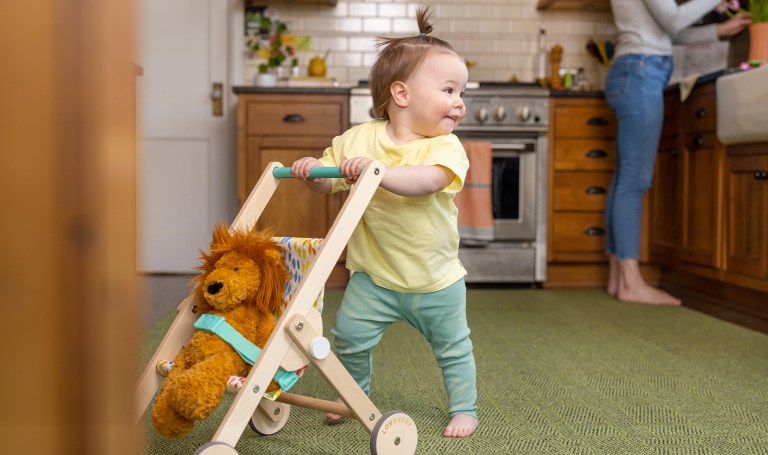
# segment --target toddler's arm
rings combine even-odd
[[[395,194],[406,197],[415,197],[424,196],[438,192],[447,186],[454,177],[453,171],[439,165],[427,165],[425,166],[388,166],[380,184],[381,187]],[[342,161],[340,170],[350,184],[355,182],[363,169],[372,159],[364,157],[360,157]]]
[[[291,165],[291,174],[293,177],[305,182],[308,187],[315,192],[326,193],[330,193],[332,186],[330,179],[326,178],[307,179],[311,168],[324,166],[317,158],[311,157],[305,157],[297,160]]]

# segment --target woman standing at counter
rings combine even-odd
[[[618,33],[615,56],[605,84],[605,98],[615,112],[618,121],[617,138],[617,161],[606,204],[606,248],[610,265],[607,292],[622,301],[648,304],[679,305],[680,300],[647,284],[640,273],[639,260],[639,247],[643,196],[650,187],[653,177],[654,165],[663,123],[663,93],[673,69],[672,43],[687,43],[713,41],[739,33],[752,22],[748,14],[737,14],[723,23],[697,27],[690,26],[720,4],[722,0],[690,0],[679,5],[675,0],[611,0],[613,14]]]

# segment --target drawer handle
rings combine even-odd
[[[590,186],[585,190],[586,194],[593,195],[607,194],[606,193],[606,189],[602,187],[598,186]]]
[[[587,125],[592,126],[607,126],[609,123],[609,121],[603,118],[597,117],[593,117],[589,119],[588,118]]]
[[[288,114],[283,118],[283,122],[290,123],[301,123],[305,121],[304,117],[302,115],[298,114]]]
[[[693,145],[698,146],[703,146],[705,144],[705,140],[703,136],[701,135],[697,135],[693,140]]]
[[[678,149],[674,148],[670,150],[670,155],[674,157],[676,157],[679,153]]]
[[[707,116],[707,112],[705,108],[702,107],[702,108],[697,109],[695,112],[695,116],[698,118],[704,118]]]
[[[585,234],[589,236],[598,236],[605,235],[605,231],[603,228],[599,227],[590,227],[584,231],[584,235]]]
[[[603,150],[597,149],[592,149],[594,150],[589,150],[586,154],[587,159],[588,158],[596,158],[594,159],[600,158],[604,158],[608,156],[607,152]]]
[[[754,179],[757,180],[768,180],[768,171],[764,171],[756,170],[754,173]]]

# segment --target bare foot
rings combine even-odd
[[[616,261],[618,264],[618,287],[616,296],[620,301],[645,304],[662,305],[681,305],[680,300],[661,290],[648,285],[645,281],[640,271],[639,262],[635,259],[623,259]]]
[[[469,415],[463,414],[457,414],[451,418],[451,419],[443,434],[445,437],[458,438],[469,437],[474,433],[479,424],[478,419]]]
[[[330,424],[335,424],[340,422],[344,417],[340,415],[329,412],[325,414],[326,422]],[[337,404],[338,403],[343,405],[344,403],[339,397],[335,400]]]
[[[620,289],[617,296],[619,300],[624,302],[645,304],[662,305],[671,305],[675,306],[681,304],[681,300],[674,297],[666,292],[648,285],[644,284],[640,286],[636,286],[632,289]]]

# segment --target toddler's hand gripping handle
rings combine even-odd
[[[320,166],[311,169],[308,178],[341,178],[345,177],[341,173],[339,167],[324,167]],[[290,167],[277,167],[272,170],[273,177],[280,179],[287,178],[293,178]]]

